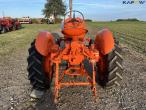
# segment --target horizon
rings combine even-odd
[[[73,9],[76,10],[83,12],[85,19],[89,19],[97,21],[114,21],[118,19],[122,19],[135,18],[141,21],[146,21],[146,15],[143,14],[146,12],[146,3],[142,4],[122,4],[123,2],[123,0],[109,0],[111,1],[103,0],[81,0],[73,0]],[[26,16],[30,16],[32,18],[44,18],[43,14],[42,16],[42,11],[46,2],[46,0],[30,0],[32,1],[27,0],[23,1],[24,0],[11,0],[3,1],[5,0],[0,0],[0,17],[6,16],[14,18],[21,18]],[[70,0],[64,0],[66,6],[68,11],[68,1]]]

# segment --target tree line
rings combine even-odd
[[[130,18],[126,19],[118,19],[116,20],[117,22],[122,21],[140,21],[138,19],[134,18]]]

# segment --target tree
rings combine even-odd
[[[65,11],[66,11],[66,7],[63,2],[62,0],[47,0],[47,3],[45,5],[45,9],[43,9],[43,14],[46,15],[44,16],[48,18],[49,16],[54,15],[55,20],[58,16],[64,15]]]

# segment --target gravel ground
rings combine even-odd
[[[98,95],[99,98],[97,102],[94,102],[90,88],[86,87],[67,87],[60,90],[61,98],[58,104],[58,105],[53,104],[52,99],[52,90],[48,91],[42,100],[35,102],[31,102],[29,96],[30,91],[31,93],[31,87],[28,80],[27,79],[27,73],[26,69],[27,65],[26,59],[27,55],[27,50],[23,49],[5,58],[1,58],[0,65],[0,110],[146,110],[146,61],[143,56],[137,53],[126,48],[123,49],[124,55],[124,64],[123,80],[121,81],[121,85],[120,87],[116,87],[111,90],[107,90],[103,89],[97,85]]]

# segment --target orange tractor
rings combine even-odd
[[[41,98],[34,95],[41,96],[46,90],[50,88],[52,80],[54,78],[54,101],[56,102],[58,98],[60,89],[65,86],[90,86],[94,96],[96,96],[96,85],[97,83],[103,87],[110,87],[115,85],[119,85],[118,81],[122,79],[121,72],[123,68],[122,65],[122,61],[123,59],[121,55],[121,50],[118,45],[115,41],[112,32],[107,29],[104,29],[98,32],[94,40],[90,38],[85,37],[88,31],[85,25],[84,17],[82,13],[78,11],[74,11],[70,10],[65,16],[62,28],[62,33],[65,37],[61,37],[56,33],[52,33],[45,31],[39,33],[36,39],[32,42],[29,50],[28,65],[28,73],[29,71],[28,77],[32,85],[34,90],[31,95],[32,97],[37,98]],[[84,77],[88,80],[82,82],[74,80],[72,81],[64,81],[64,76],[72,77],[76,79],[76,77]],[[81,17],[76,17],[77,14],[83,16]]]

